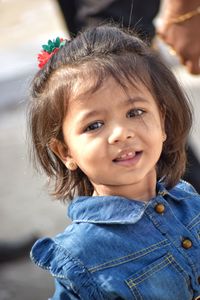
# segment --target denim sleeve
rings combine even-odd
[[[31,259],[40,267],[44,269],[48,270],[55,279],[56,286],[56,290],[52,300],[66,299],[70,299],[93,300],[104,300],[103,296],[96,283],[90,273],[84,265],[82,261],[80,261],[78,257],[74,257],[71,252],[65,244],[65,248],[54,240],[49,238],[44,238],[37,241],[34,245],[31,251]]]
[[[67,283],[63,282],[65,281],[60,279],[55,279],[55,292],[52,298],[48,299],[49,300],[80,300],[81,298],[76,294],[74,292]]]

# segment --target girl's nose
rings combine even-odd
[[[121,142],[123,142],[128,139],[132,138],[134,135],[133,131],[129,129],[122,127],[118,127],[114,128],[108,138],[108,142],[109,144],[113,144]]]

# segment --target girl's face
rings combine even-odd
[[[122,88],[111,76],[106,80],[99,90],[92,94],[90,93],[83,94],[69,102],[69,109],[63,123],[63,131],[65,144],[67,145],[68,152],[60,150],[59,155],[65,164],[69,160],[73,160],[87,176],[94,187],[94,195],[118,195],[139,200],[147,200],[155,195],[156,179],[156,165],[161,154],[165,135],[164,128],[164,120],[152,95],[143,84],[137,82],[137,89],[129,84],[126,93]]]

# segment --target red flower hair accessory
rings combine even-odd
[[[47,45],[42,45],[43,50],[38,54],[38,66],[41,70],[44,66],[52,56],[53,55],[62,47],[65,45],[66,42],[67,41],[61,38],[57,37],[54,41],[49,40]]]

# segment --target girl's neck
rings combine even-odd
[[[140,201],[144,201],[146,202],[155,197],[156,193],[156,172],[153,177],[151,172],[150,176],[146,177],[146,180],[141,182],[137,182],[133,184],[129,185],[117,186],[111,186],[103,185],[93,184],[94,188],[94,191],[93,196],[119,196]]]

